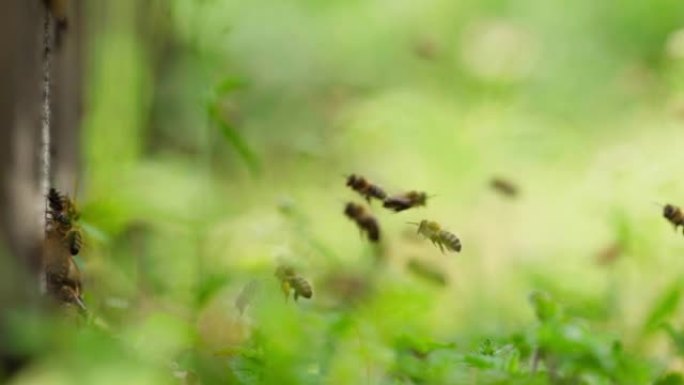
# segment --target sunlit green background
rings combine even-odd
[[[586,0],[564,3],[539,0],[212,1],[119,1],[89,5],[93,34],[89,37],[86,112],[83,121],[82,172],[79,195],[88,241],[79,259],[85,275],[85,300],[104,327],[13,314],[17,344],[37,357],[13,384],[228,384],[413,384],[434,384],[545,383],[551,377],[529,375],[530,351],[517,344],[515,367],[483,366],[467,358],[488,338],[504,348],[515,334],[525,338],[538,323],[527,295],[536,290],[547,292],[589,331],[567,330],[567,337],[604,358],[614,337],[635,357],[625,368],[600,362],[618,373],[641,373],[617,380],[578,358],[587,370],[579,384],[647,383],[684,363],[660,323],[667,320],[679,331],[684,314],[678,310],[684,267],[684,236],[674,233],[655,204],[684,202],[684,2],[673,0],[599,2]],[[418,188],[434,195],[425,207],[393,215],[376,203],[370,207],[382,225],[383,245],[379,251],[371,247],[342,213],[344,202],[362,200],[344,185],[344,174],[360,173],[394,193]],[[273,273],[278,260],[290,260],[315,287],[312,300],[285,301]],[[407,221],[435,220],[462,238],[463,253],[442,255],[431,243],[415,237]],[[449,283],[442,287],[408,273],[405,264],[413,257],[444,271]],[[242,317],[233,305],[240,288],[252,278],[260,281],[259,292]],[[401,351],[402,343],[419,346],[444,345],[445,354],[425,363]],[[495,175],[509,179],[521,188],[518,199],[507,199],[488,188]],[[623,252],[610,264],[597,263],[601,251],[617,243]],[[335,281],[352,281],[346,293]],[[572,362],[580,347],[566,351]],[[355,290],[368,295],[355,302]]]

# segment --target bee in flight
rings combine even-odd
[[[490,180],[490,187],[494,190],[502,195],[512,198],[514,198],[518,195],[519,191],[518,187],[514,183],[509,180],[499,177],[495,177]]]
[[[312,287],[308,281],[296,273],[293,267],[284,265],[281,265],[276,269],[275,276],[280,280],[282,289],[286,297],[289,298],[290,291],[294,290],[294,300],[296,301],[301,296],[308,299],[312,297],[313,293]]]
[[[369,240],[372,242],[378,242],[380,238],[380,229],[377,220],[362,206],[352,202],[346,204],[344,212],[346,216],[355,221],[360,230],[366,232]]]
[[[418,225],[417,233],[431,240],[433,244],[437,245],[444,254],[444,248],[450,251],[460,252],[462,247],[461,243],[458,237],[449,231],[442,229],[438,223],[433,221],[423,220],[419,223],[411,222],[408,224]]]
[[[76,223],[80,217],[80,213],[76,207],[75,202],[66,195],[61,194],[54,188],[50,188],[47,197],[49,209],[48,227],[55,231],[62,236],[64,242],[72,255],[78,255],[83,244],[81,228]]]
[[[347,177],[346,185],[364,197],[369,204],[372,198],[382,201],[387,197],[387,195],[384,190],[378,186],[371,183],[363,177],[353,174],[352,174]]]
[[[678,226],[682,226],[684,229],[684,214],[680,208],[676,206],[669,204],[663,205],[663,217],[667,219],[674,227],[675,231],[677,230]]]
[[[427,201],[428,195],[424,192],[410,191],[403,194],[398,195],[389,197],[385,199],[383,203],[383,207],[387,208],[396,212],[400,212],[414,207],[425,206]]]

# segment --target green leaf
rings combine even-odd
[[[554,319],[560,318],[561,314],[561,310],[559,306],[551,297],[548,293],[537,291],[530,294],[529,299],[535,311],[536,316],[541,322],[545,322]]]
[[[662,325],[663,322],[674,313],[675,313],[678,308],[681,295],[681,288],[677,278],[671,287],[665,290],[650,311],[643,328],[645,334],[653,331]]]
[[[654,385],[680,385],[684,384],[684,379],[681,374],[672,372],[664,375],[658,379],[652,384]]]
[[[221,97],[238,89],[243,88],[247,85],[246,80],[238,77],[231,76],[224,79],[215,86],[214,91],[214,95],[217,97]]]
[[[210,120],[217,125],[222,135],[237,152],[244,161],[252,174],[259,174],[261,169],[259,160],[257,156],[253,151],[244,138],[235,127],[228,123],[219,111],[218,107],[215,103],[211,103],[208,107],[208,113]]]

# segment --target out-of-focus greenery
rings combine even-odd
[[[15,384],[624,384],[680,384],[684,350],[681,301],[684,237],[661,217],[660,203],[684,204],[684,2],[676,0],[559,3],[540,0],[307,1],[125,0],[88,5],[93,33],[90,37],[80,199],[88,241],[79,260],[85,275],[85,300],[94,315],[88,320],[23,311],[4,311],[2,320],[12,332],[12,348],[33,358],[29,366],[11,381]],[[375,203],[370,207],[382,225],[382,246],[371,247],[342,213],[344,201],[362,199],[344,186],[343,174],[360,173],[394,193],[414,189],[434,194],[427,206],[393,215]],[[404,222],[434,219],[460,237],[463,253],[443,255]],[[314,285],[313,299],[285,300],[273,272],[279,260],[289,261]],[[445,275],[446,286],[412,274],[405,264],[419,259]],[[518,199],[505,199],[487,186],[494,175],[510,179],[521,189]],[[234,303],[243,285],[256,279],[256,295],[241,315]]]

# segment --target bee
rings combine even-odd
[[[76,228],[72,228],[67,232],[65,236],[65,240],[68,246],[71,255],[78,255],[82,247],[82,234],[80,229]]]
[[[494,190],[503,195],[511,198],[515,198],[519,192],[518,188],[515,184],[508,180],[501,178],[495,177],[490,180],[490,187]]]
[[[275,276],[281,281],[281,287],[286,297],[289,298],[290,291],[294,290],[294,300],[297,301],[298,297],[301,296],[308,299],[312,297],[313,293],[312,287],[308,281],[302,277],[298,275],[292,267],[281,265],[276,269]]]
[[[81,250],[83,243],[83,238],[81,228],[75,222],[81,217],[74,201],[66,195],[61,194],[54,188],[50,188],[47,197],[49,209],[48,229],[52,229],[62,236],[64,242],[72,255],[77,255]]]
[[[380,229],[377,220],[360,205],[350,202],[346,204],[344,212],[346,216],[355,221],[361,232],[366,231],[368,238],[371,242],[378,242],[380,238]]]
[[[372,184],[363,177],[352,174],[347,177],[346,185],[364,197],[369,204],[371,202],[371,198],[375,198],[382,201],[388,196],[383,189],[376,185]]]
[[[81,272],[71,256],[63,246],[62,237],[54,230],[50,230],[46,235],[43,252],[43,258],[45,279],[47,292],[54,298],[62,303],[72,304],[77,306],[82,313],[87,311],[82,298],[82,289]]]
[[[667,219],[674,226],[675,232],[679,226],[684,226],[684,215],[679,207],[670,204],[666,204],[663,208],[663,217]]]
[[[423,220],[419,223],[411,222],[408,224],[418,225],[417,233],[431,240],[433,244],[438,245],[443,254],[445,246],[448,251],[460,252],[462,248],[461,242],[457,236],[447,230],[443,230],[437,222],[425,220]]]
[[[67,17],[69,0],[44,0],[45,5],[49,10],[56,21],[58,30],[61,31],[66,30],[68,26],[68,21]]]
[[[427,201],[428,195],[424,192],[410,191],[403,194],[398,195],[389,197],[385,199],[383,203],[383,207],[390,209],[396,212],[400,212],[406,210],[410,208],[421,206],[425,206]]]

